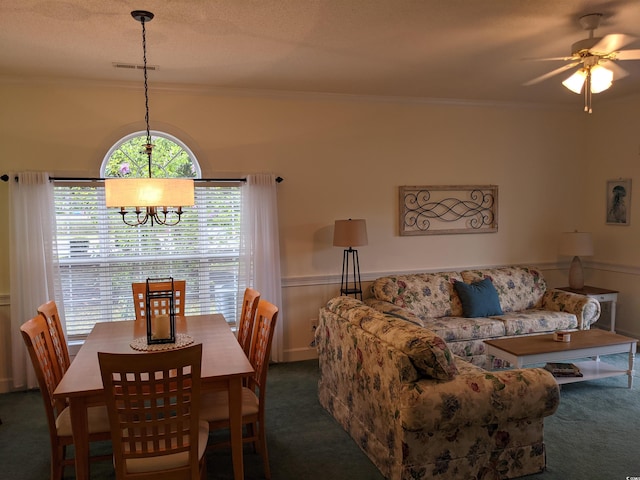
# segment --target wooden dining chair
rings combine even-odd
[[[134,302],[135,316],[136,320],[146,320],[146,282],[136,282],[132,284],[132,290]],[[186,281],[184,280],[174,280],[174,311],[176,316],[184,316]],[[158,289],[169,291],[171,287],[171,281],[167,281],[165,282],[155,282],[154,287]]]
[[[59,373],[61,369],[58,363],[58,357],[51,338],[50,331],[47,321],[43,315],[39,315],[21,325],[20,330],[34,368],[44,403],[49,432],[51,451],[51,461],[50,476],[51,480],[62,480],[65,466],[74,465],[74,458],[66,458],[66,447],[73,444],[69,407],[63,402],[52,396],[61,378]],[[111,437],[110,429],[106,407],[102,406],[88,407],[89,441],[108,441]],[[111,460],[111,455],[92,456],[91,461],[106,460]]]
[[[249,357],[252,337],[258,304],[260,299],[260,292],[251,288],[246,288],[244,293],[242,309],[238,327],[237,330],[237,338],[244,351],[246,356]]]
[[[267,376],[271,347],[279,308],[265,300],[259,300],[249,359],[254,369],[254,374],[248,378],[247,385],[242,388],[242,421],[246,428],[246,433],[243,437],[243,442],[252,443],[255,449],[261,454],[263,461],[265,478],[270,479],[270,470],[267,450],[265,424],[265,405]],[[216,392],[209,392],[203,395],[201,411],[201,417],[209,422],[209,430],[213,431],[229,428],[229,413],[228,394],[225,390]],[[229,444],[225,442],[216,444],[211,442],[211,448]]]
[[[127,353],[123,354],[99,352],[98,356],[111,428],[116,476],[118,480],[130,479],[171,480],[181,478],[194,480],[206,478],[205,452],[208,438],[208,423],[200,420],[202,343],[183,348],[144,354]]]
[[[57,364],[60,368],[60,379],[70,366],[70,358],[68,348],[57,306],[55,301],[48,301],[38,307],[37,312],[44,317],[47,322],[54,349],[58,360]]]

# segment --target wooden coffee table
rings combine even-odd
[[[558,383],[563,384],[621,375],[628,375],[628,387],[632,389],[635,353],[638,340],[600,329],[571,331],[571,342],[558,342],[553,339],[553,334],[534,335],[488,340],[484,342],[487,346],[487,353],[490,359],[494,357],[502,359],[519,368],[527,365],[551,362],[560,362],[591,357],[590,361],[572,362],[582,371],[583,377],[555,377]],[[628,370],[621,370],[612,365],[600,361],[600,355],[628,353],[629,357]]]

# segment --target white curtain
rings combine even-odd
[[[62,320],[64,317],[64,310],[60,299],[56,299],[56,289],[59,277],[55,244],[55,215],[53,197],[53,187],[46,172],[22,172],[10,174],[9,190],[10,202],[10,281],[12,349],[12,368],[13,384],[16,389],[33,388],[37,387],[37,381],[19,329],[22,324],[37,315],[37,308],[46,301],[55,299]]]
[[[251,286],[260,292],[262,298],[278,306],[279,310],[272,346],[271,357],[272,361],[278,362],[283,361],[283,330],[284,317],[282,309],[282,299],[277,202],[276,177],[270,174],[248,175],[243,191],[242,202],[243,206],[242,219],[241,267],[239,284]]]

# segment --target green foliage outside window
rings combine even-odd
[[[196,174],[192,160],[187,152],[179,145],[167,138],[152,135],[153,150],[152,155],[152,167],[151,176],[155,178],[194,178]],[[120,177],[144,178],[149,176],[148,159],[143,147],[146,143],[146,136],[142,135],[133,138],[123,143],[111,155],[106,165],[104,174],[105,178]]]

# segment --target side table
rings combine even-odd
[[[606,302],[610,302],[610,331],[615,333],[616,307],[618,291],[606,289],[598,287],[590,286],[585,285],[582,289],[573,289],[569,287],[560,287],[557,289],[569,292],[581,294],[597,300],[601,303]]]

